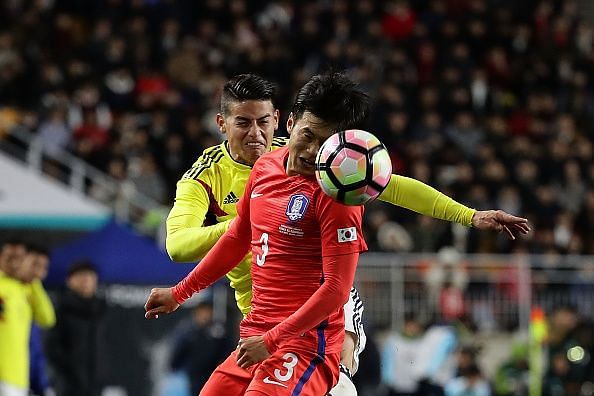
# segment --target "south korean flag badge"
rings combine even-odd
[[[351,227],[347,228],[342,228],[337,230],[338,234],[338,242],[341,243],[349,242],[358,240],[357,239],[357,232],[355,227]]]

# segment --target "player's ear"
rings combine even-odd
[[[293,113],[291,112],[287,120],[286,127],[287,133],[290,135],[294,126],[295,122]]]
[[[225,120],[222,114],[221,113],[217,113],[216,118],[216,122],[220,132],[223,134],[227,133],[226,132]]]
[[[275,109],[273,114],[274,122],[274,130],[276,131],[278,129],[278,125],[280,117],[280,113],[278,109]]]

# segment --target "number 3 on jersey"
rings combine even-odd
[[[269,234],[267,233],[263,233],[259,241],[262,245],[262,255],[258,254],[256,257],[256,264],[259,266],[263,266],[265,262],[269,249],[268,244],[269,238]]]
[[[276,385],[288,388],[288,386],[283,383],[287,381],[293,376],[294,370],[298,363],[298,358],[295,354],[291,353],[287,353],[283,356],[283,360],[285,360],[282,365],[287,371],[283,373],[284,370],[278,368],[274,370],[274,379],[272,379],[268,376],[263,379],[264,383]]]

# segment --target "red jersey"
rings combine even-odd
[[[358,253],[367,249],[362,233],[361,227],[363,210],[362,206],[349,207],[336,202],[323,193],[314,177],[297,176],[287,176],[285,166],[289,149],[285,147],[262,156],[256,163],[250,175],[243,198],[238,204],[238,215],[244,217],[249,215],[252,231],[252,248],[253,256],[251,269],[253,298],[251,311],[242,322],[240,328],[241,337],[263,334],[295,312],[308,300],[324,281],[322,257]],[[317,346],[321,336],[325,339],[327,353],[340,352],[344,330],[344,315],[342,306],[331,315],[326,323],[322,323],[316,329],[312,329],[297,340],[301,343],[307,339]]]
[[[272,354],[281,344],[316,350],[321,354],[340,352],[344,335],[344,316],[342,306],[347,300],[354,276],[358,254],[367,249],[361,230],[363,206],[344,206],[324,194],[313,177],[287,176],[285,166],[288,155],[288,147],[263,155],[254,166],[242,197],[237,206],[237,215],[229,229],[194,270],[172,290],[174,298],[181,304],[195,292],[207,287],[234,267],[251,248],[253,254],[251,271],[253,296],[251,310],[239,327],[241,338],[264,334],[264,341]]]

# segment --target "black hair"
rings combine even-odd
[[[301,118],[306,111],[311,113],[333,127],[337,131],[351,129],[362,128],[370,112],[370,96],[360,89],[357,83],[343,73],[335,72],[329,72],[313,76],[297,93],[292,109],[292,113],[295,120]]]
[[[75,274],[81,272],[88,271],[93,272],[97,275],[97,270],[94,264],[87,260],[81,260],[73,263],[68,269],[67,273],[67,277],[70,277]]]
[[[2,245],[0,245],[1,246],[12,245],[21,245],[26,246],[26,244],[24,240],[17,238],[9,238],[2,242]]]
[[[37,244],[31,243],[30,243],[26,245],[26,248],[29,253],[32,253],[40,255],[49,256],[49,250]]]
[[[277,92],[277,86],[273,83],[255,74],[240,74],[233,77],[224,85],[221,97],[221,108],[220,110],[223,115],[227,115],[230,103],[241,102],[249,100],[256,100],[265,101],[270,100],[274,106]]]

